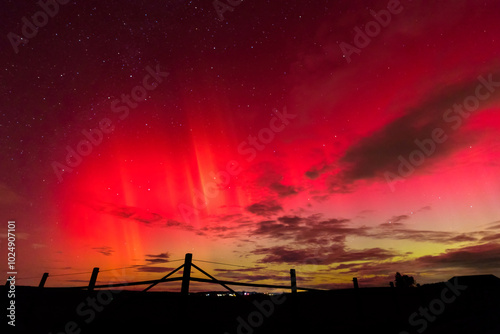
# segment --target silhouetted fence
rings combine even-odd
[[[297,287],[296,278],[296,273],[295,269],[290,269],[290,285],[263,284],[259,283],[249,283],[221,280],[217,279],[192,262],[192,253],[186,253],[183,264],[160,279],[134,282],[96,285],[99,272],[99,267],[93,268],[92,274],[88,286],[72,287],[69,289],[86,289],[90,291],[100,288],[113,288],[129,286],[150,285],[142,291],[146,292],[158,284],[167,282],[182,281],[181,288],[181,295],[189,295],[189,287],[191,281],[220,285],[234,294],[236,292],[227,285],[254,287],[265,288],[290,289],[292,294],[296,294],[298,290],[313,291],[321,291],[318,289]],[[209,278],[203,278],[191,277],[191,271],[193,267]],[[38,288],[44,288],[46,282],[50,273],[44,273]],[[169,277],[184,268],[182,277]],[[356,277],[353,279],[356,289],[358,286]]]

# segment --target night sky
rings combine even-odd
[[[62,1],[42,9],[44,2],[7,0],[1,3],[1,76],[0,132],[1,176],[0,180],[1,250],[6,260],[7,220],[16,220],[18,285],[37,285],[44,271],[51,273],[46,286],[74,286],[86,284],[93,267],[101,267],[100,282],[157,279],[182,264],[185,253],[193,253],[194,262],[217,278],[266,283],[288,282],[289,268],[296,268],[299,286],[330,288],[351,286],[352,277],[358,277],[361,286],[387,286],[397,271],[414,276],[418,283],[431,283],[466,274],[500,274],[500,138],[500,30],[498,1],[443,1],[431,4],[423,1],[227,1],[169,1]],[[178,284],[166,284],[156,289],[178,289]],[[194,283],[192,290],[204,288]]]

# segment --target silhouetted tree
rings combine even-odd
[[[398,271],[395,276],[395,283],[396,287],[401,288],[405,288],[414,287],[416,282],[412,276],[405,275],[401,275]]]

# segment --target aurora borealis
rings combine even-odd
[[[134,281],[158,278],[180,265],[185,253],[192,252],[195,259],[236,265],[199,263],[216,278],[265,283],[288,282],[288,270],[295,267],[300,286],[327,288],[347,287],[356,276],[362,286],[386,286],[397,271],[412,275],[420,284],[441,281],[460,274],[500,274],[500,136],[500,81],[498,1],[460,1],[432,3],[402,0],[387,25],[376,29],[377,13],[397,4],[393,1],[297,1],[284,3],[256,0],[230,6],[221,19],[211,1],[71,1],[60,4],[26,44],[8,34],[23,35],[23,24],[42,8],[38,3],[8,1],[2,4],[2,107],[0,111],[1,150],[0,209],[5,227],[0,233],[3,253],[8,219],[17,221],[18,284],[37,285],[44,271],[51,273],[46,286],[73,286],[87,283],[93,267],[101,267],[100,281]],[[357,35],[374,26],[367,45],[356,46]],[[347,57],[343,52],[346,43],[357,49]],[[178,290],[178,285],[166,284],[156,288]],[[193,283],[193,290],[206,288]]]

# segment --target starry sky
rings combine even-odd
[[[296,268],[299,286],[322,288],[350,287],[355,276],[362,286],[387,286],[397,271],[414,276],[418,283],[431,283],[466,274],[500,274],[500,162],[500,77],[498,1],[457,0],[430,4],[423,1],[263,1],[161,1],[48,1],[44,8],[36,1],[2,1],[0,133],[1,173],[0,183],[1,251],[6,256],[7,220],[16,220],[18,284],[37,285],[44,271],[51,273],[46,286],[85,286],[93,267],[101,267],[99,282],[134,281],[159,278],[183,263],[184,253],[193,253],[194,262],[219,279],[289,285],[289,268]],[[180,284],[168,283],[155,289],[178,290]],[[192,290],[220,288],[193,284]]]

